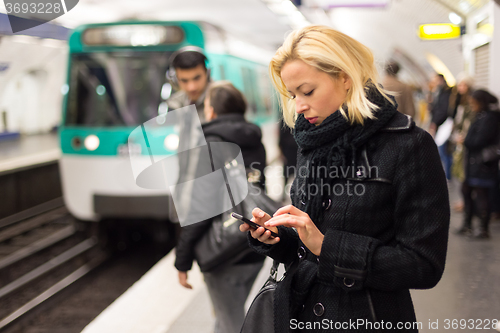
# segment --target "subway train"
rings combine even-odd
[[[129,156],[134,152],[147,159],[148,150],[129,146],[128,138],[132,131],[151,119],[168,112],[166,101],[174,91],[166,77],[170,55],[181,48],[190,45],[202,48],[207,57],[212,80],[229,80],[244,93],[248,101],[247,119],[259,125],[262,130],[269,160],[274,159],[278,154],[277,142],[278,126],[277,102],[267,73],[267,66],[273,52],[245,42],[211,24],[203,22],[148,22],[128,21],[100,24],[83,25],[75,29],[69,37],[68,68],[67,81],[62,90],[64,95],[62,120],[59,130],[61,150],[60,168],[65,204],[72,215],[82,221],[100,221],[106,219],[139,219],[172,220],[175,216],[169,189],[148,189],[138,186],[133,175]],[[157,128],[149,140],[155,158],[174,155],[179,141],[174,127],[165,126]],[[179,167],[175,158],[170,158],[173,174]]]

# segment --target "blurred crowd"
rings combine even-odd
[[[428,86],[418,90],[398,80],[399,65],[391,60],[386,66],[386,75],[383,82],[384,88],[394,92],[399,111],[413,117],[417,125],[427,130],[435,138],[448,182],[457,181],[461,184],[461,200],[453,204],[453,210],[463,213],[463,224],[455,233],[479,239],[486,239],[490,237],[489,227],[490,221],[500,219],[500,175],[499,171],[500,151],[500,114],[497,97],[487,90],[475,87],[473,78],[464,74],[459,75],[455,85],[450,87],[444,75],[438,73],[428,82]],[[475,227],[472,221],[476,216],[480,223]]]

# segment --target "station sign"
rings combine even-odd
[[[418,33],[420,38],[424,40],[434,40],[453,39],[458,38],[462,35],[462,30],[460,26],[455,24],[447,23],[440,23],[436,24],[426,24],[420,25]]]

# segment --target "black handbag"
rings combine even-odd
[[[242,233],[239,229],[241,222],[230,215],[233,211],[248,218],[252,218],[252,210],[256,207],[258,207],[272,216],[281,206],[272,199],[268,197],[262,189],[252,184],[249,184],[248,191],[248,195],[240,204],[235,206],[232,210],[226,212],[213,218],[211,226],[208,231],[204,234],[196,244],[194,249],[197,262],[202,272],[208,272],[237,262],[252,251],[248,244],[247,237],[247,233]]]
[[[286,275],[293,275],[298,266],[298,261],[296,260],[292,263],[280,280],[277,279],[279,262],[274,260],[271,268],[269,277],[254,299],[247,313],[240,333],[274,333],[274,296],[277,285],[283,281]]]

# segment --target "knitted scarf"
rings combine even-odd
[[[316,225],[320,225],[322,221],[322,207],[325,197],[331,194],[324,191],[325,186],[331,189],[332,182],[336,179],[327,176],[334,167],[346,173],[350,170],[354,172],[355,167],[354,163],[357,149],[363,145],[392,118],[397,111],[395,106],[390,103],[370,82],[365,88],[368,99],[379,107],[374,113],[375,119],[365,119],[364,124],[351,124],[339,111],[335,112],[329,116],[318,126],[308,123],[303,114],[299,115],[295,125],[294,137],[303,154],[308,159],[307,174],[303,188],[305,192],[299,194],[306,205],[304,211],[309,215]],[[314,194],[308,193],[312,187],[316,190]],[[344,105],[344,111],[348,114],[349,110]]]

